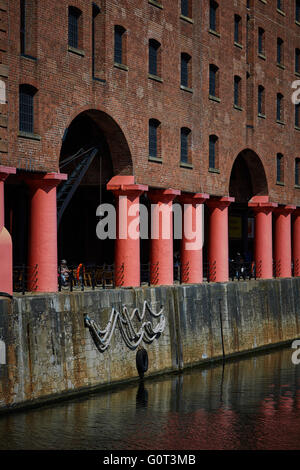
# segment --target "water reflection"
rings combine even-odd
[[[292,349],[285,349],[267,354],[205,369],[195,369],[183,374],[147,381],[118,390],[90,395],[57,405],[0,417],[0,449],[160,449],[164,450],[203,449],[300,449],[300,366],[293,365],[291,361]]]

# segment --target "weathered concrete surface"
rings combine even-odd
[[[124,303],[131,311],[135,306],[142,310],[144,301],[148,301],[154,311],[158,311],[163,305],[166,318],[166,326],[163,334],[150,345],[145,345],[149,358],[149,368],[146,376],[178,370],[204,362],[221,358],[224,350],[226,356],[245,352],[291,340],[300,337],[300,278],[277,280],[261,280],[248,282],[148,288],[110,290],[37,295],[14,298],[13,302],[7,299],[0,299],[0,340],[5,343],[6,364],[0,364],[0,411],[25,405],[29,405],[102,386],[138,378],[135,359],[137,354],[126,346],[118,329],[114,333],[110,347],[103,353],[99,352],[84,322],[84,315],[88,314],[102,329],[106,326],[112,307],[120,310]]]

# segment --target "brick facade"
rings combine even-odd
[[[228,195],[231,171],[235,159],[241,151],[248,148],[258,155],[265,169],[270,199],[279,202],[300,205],[300,189],[294,186],[294,172],[295,158],[299,157],[300,132],[295,127],[291,83],[297,79],[295,72],[295,49],[300,47],[300,26],[295,20],[294,0],[285,3],[283,12],[278,11],[273,1],[251,0],[248,9],[246,0],[219,1],[217,35],[209,30],[209,1],[194,2],[191,21],[180,16],[180,0],[161,0],[161,4],[149,0],[132,1],[100,0],[96,3],[100,8],[96,28],[95,67],[96,80],[92,75],[92,3],[81,0],[29,1],[30,19],[26,54],[20,54],[20,2],[1,0],[0,4],[1,22],[1,56],[0,73],[7,86],[7,104],[1,104],[0,129],[0,163],[22,169],[41,171],[57,171],[63,134],[73,119],[83,111],[92,109],[101,111],[104,120],[99,119],[99,126],[107,134],[111,133],[109,141],[115,174],[134,174],[138,183],[161,188],[171,187],[190,192],[203,192],[213,195]],[[19,136],[19,84],[29,84],[36,88],[34,136]],[[152,118],[161,122],[161,162],[148,161],[148,121]],[[80,26],[80,50],[68,49],[68,9],[70,5],[81,9]],[[122,25],[126,31],[126,69],[114,66],[114,25]],[[160,43],[161,82],[148,78],[148,39],[154,39]],[[191,128],[192,165],[180,166],[180,127]],[[191,90],[180,89],[180,53],[191,55],[192,71]],[[219,102],[209,98],[209,64],[215,64],[219,70]],[[218,167],[216,172],[208,171],[209,134],[218,136]],[[128,155],[122,164],[121,144],[113,146],[116,133],[111,126],[114,120],[128,146]],[[276,184],[276,153],[282,153],[284,157],[284,185]],[[257,89],[260,84],[265,88],[265,119],[257,115]],[[276,93],[284,95],[284,125],[276,122]],[[240,109],[233,107],[233,84],[235,75],[241,77]],[[277,37],[284,40],[284,67],[276,65]],[[234,44],[234,14],[241,16],[240,44]],[[265,30],[264,58],[258,55],[258,27]],[[100,48],[98,37],[103,43]]]

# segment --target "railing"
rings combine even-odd
[[[116,285],[116,279],[118,286],[121,286],[124,278],[124,265],[122,264],[120,268],[116,271],[114,265],[103,264],[105,265],[89,265],[69,266],[66,274],[60,265],[58,272],[58,285],[59,291],[66,290],[72,291],[75,290],[79,290],[83,291],[87,288],[92,288],[93,290],[96,288],[114,288]]]
[[[65,279],[60,266],[58,270],[58,287],[59,291],[69,290],[67,291],[102,288],[102,289],[122,287],[124,280],[124,263],[116,270],[114,264],[104,264],[102,265],[91,265],[73,266],[68,266],[68,275]],[[32,266],[23,265],[13,267],[13,291],[24,294],[27,292],[35,292],[38,288],[38,278],[39,274],[38,265]],[[257,279],[261,277],[261,262],[240,262],[229,260],[229,280],[234,281]],[[141,276],[141,285],[156,285],[159,280],[159,262],[154,265],[149,263],[141,264],[140,274]],[[182,265],[179,261],[174,266],[174,284],[183,284],[189,282],[190,268],[189,263]],[[216,263],[203,262],[203,281],[207,283],[216,281]],[[281,277],[281,263],[273,261],[273,278]],[[292,271],[292,276],[294,276],[295,270],[299,270],[298,259],[296,263],[291,265]]]
[[[26,266],[25,264],[16,266],[13,267],[13,292],[19,292],[25,295],[25,293],[29,291],[33,292],[37,290],[38,286],[38,265],[30,266]]]
[[[257,275],[255,262],[249,262],[235,261],[231,260],[230,262],[229,260],[229,277],[233,282],[236,278],[239,282],[240,279],[247,280],[256,279]]]

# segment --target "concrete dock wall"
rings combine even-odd
[[[149,367],[146,376],[179,370],[206,362],[222,358],[223,354],[227,357],[290,341],[300,337],[300,278],[282,279],[179,286],[111,290],[18,296],[12,300],[0,298],[0,334],[2,365],[0,362],[0,411],[56,399],[101,387],[137,379],[136,351],[127,347],[117,325],[114,331],[109,347],[103,352],[99,352],[84,320],[86,314],[102,329],[106,327],[113,306],[120,312],[124,304],[130,311],[137,307],[141,313],[146,300],[154,312],[158,312],[163,305],[166,323],[163,333],[150,344],[142,343],[148,353]],[[155,325],[158,321],[147,312],[147,319]],[[136,332],[142,326],[136,317],[134,321]]]

